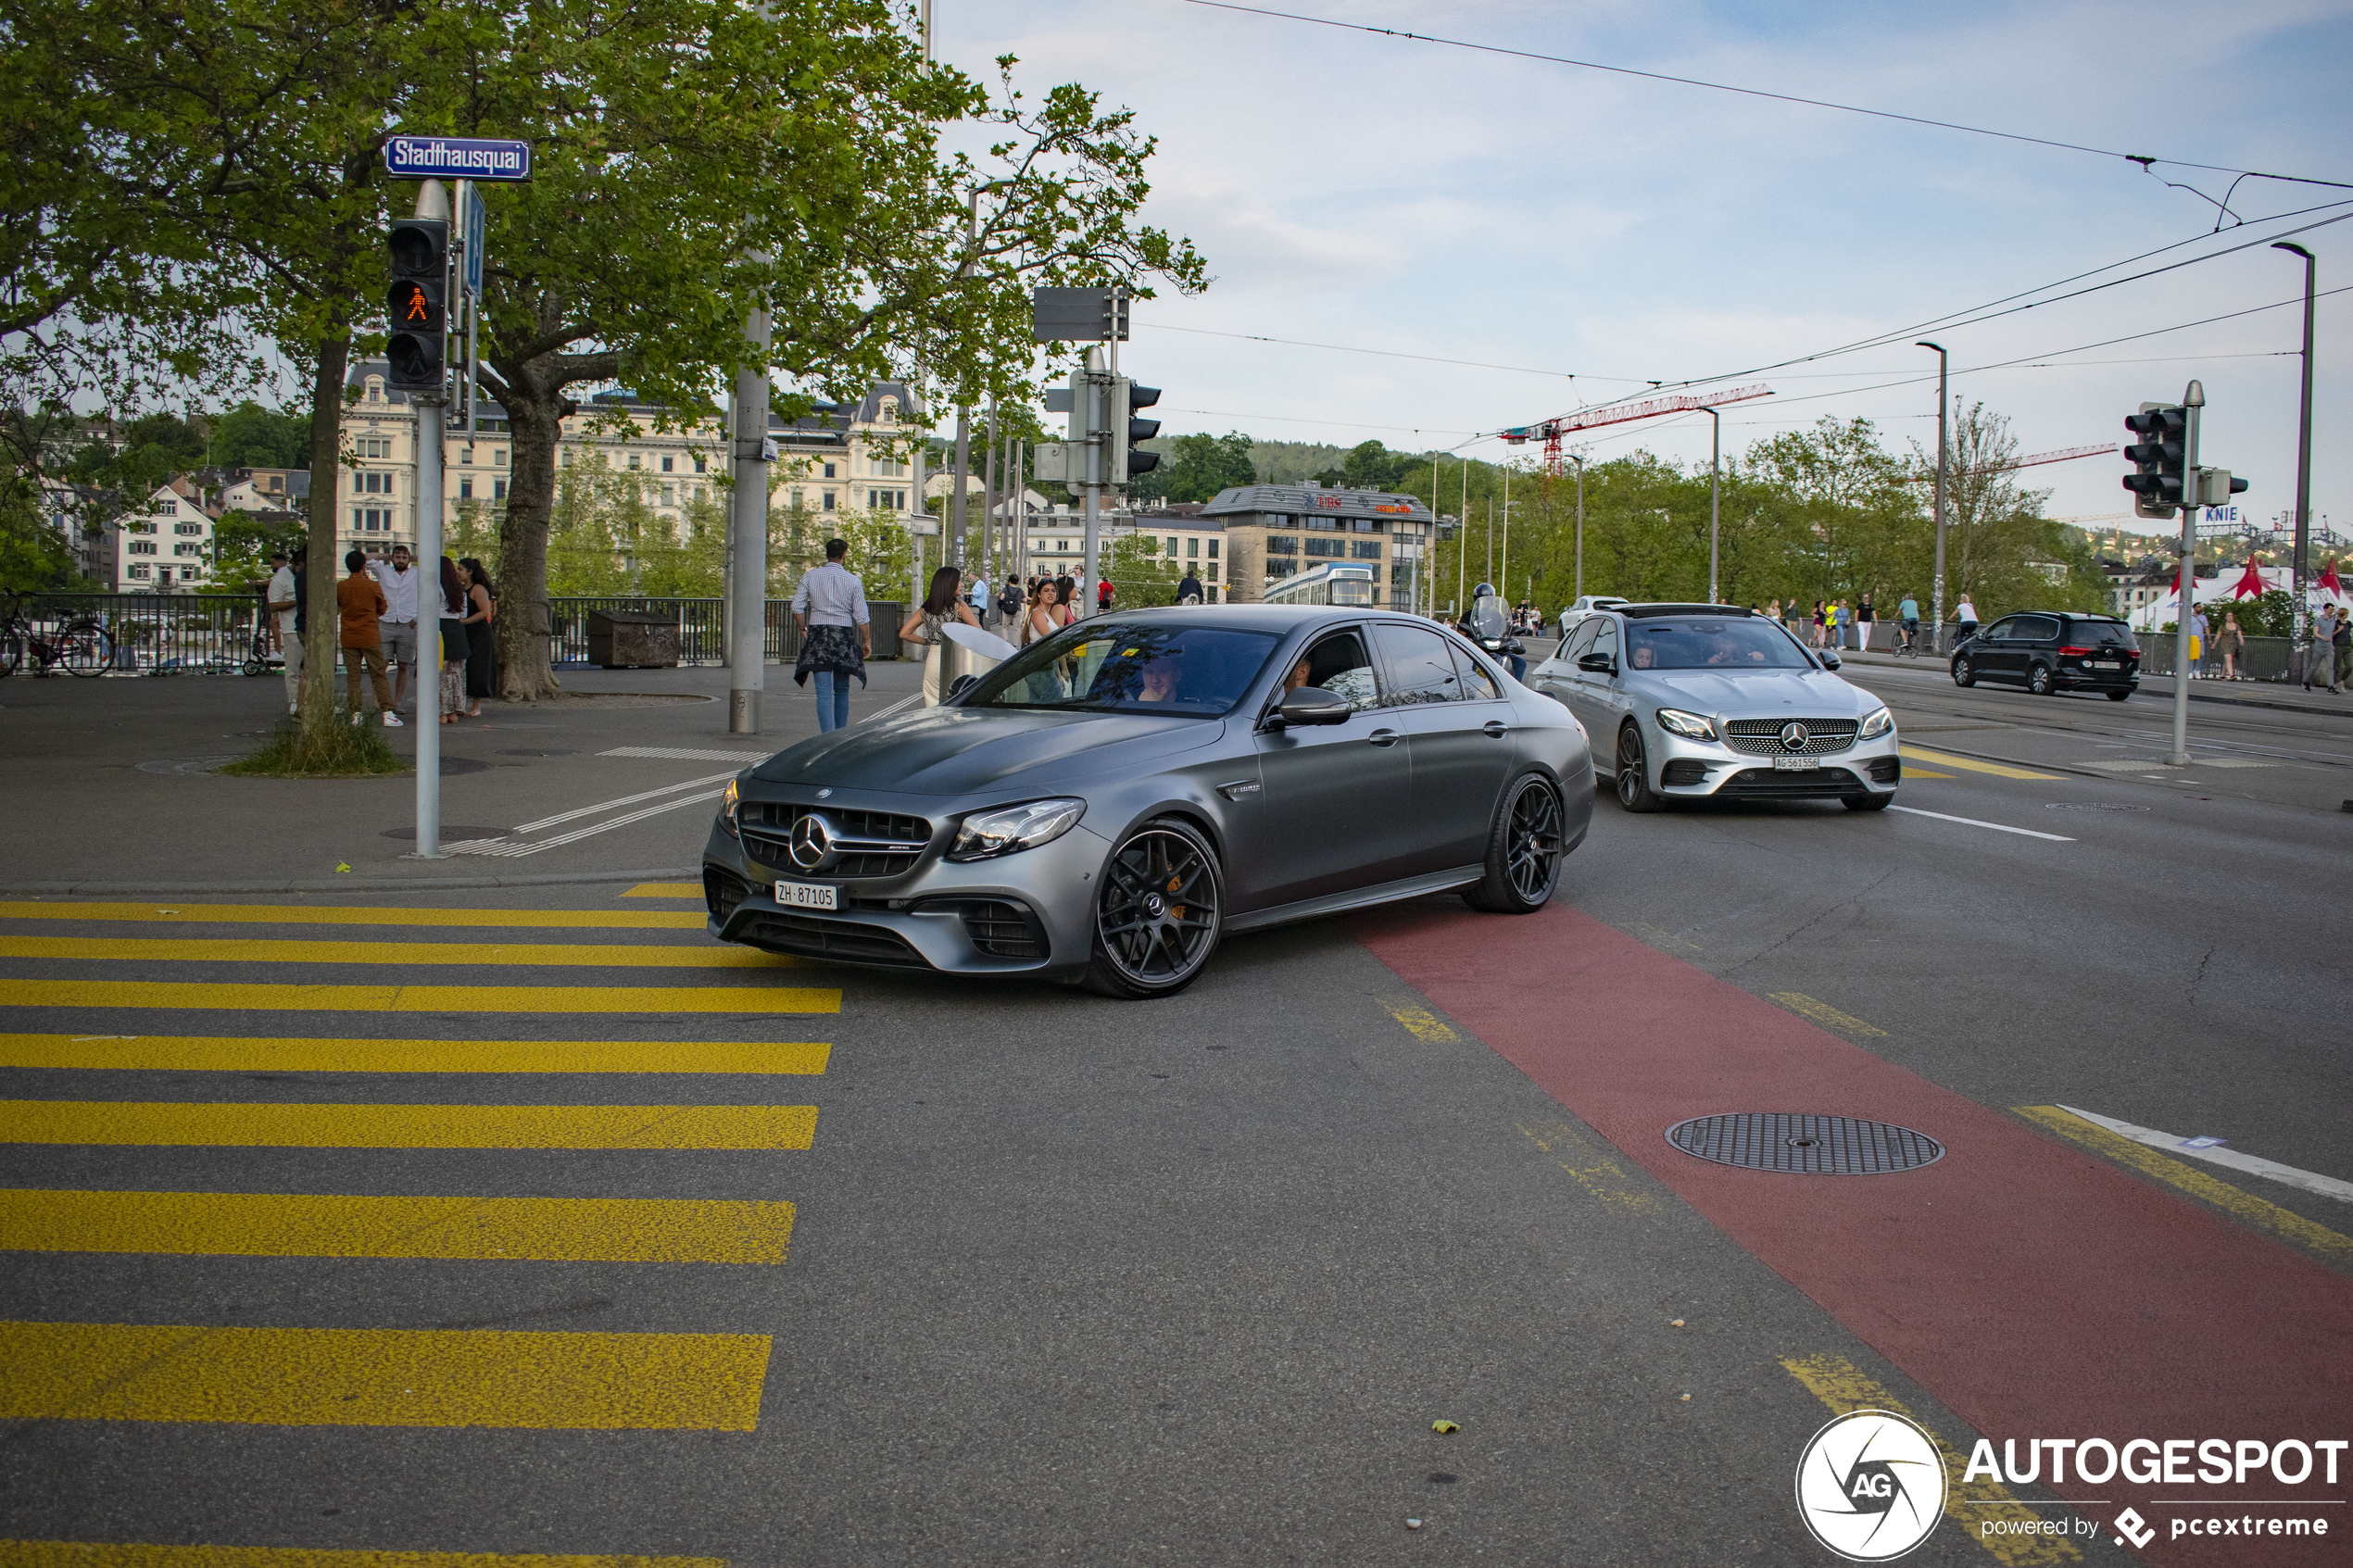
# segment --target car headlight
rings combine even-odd
[[[963,819],[947,859],[953,861],[967,861],[1007,854],[1044,845],[1062,835],[1079,822],[1085,810],[1085,801],[1074,798],[1051,798],[975,814]]]
[[[731,837],[740,837],[738,815],[739,798],[738,781],[731,779],[725,788],[718,816],[718,825]]]
[[[1656,719],[1661,727],[1672,734],[1697,740],[1712,741],[1718,738],[1712,720],[1705,716],[1671,709],[1661,709],[1656,711]]]
[[[1894,721],[1891,711],[1886,707],[1881,707],[1864,719],[1861,723],[1858,734],[1858,739],[1869,740],[1890,733],[1894,727]]]

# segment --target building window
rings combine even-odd
[[[694,471],[698,474],[706,473],[707,470],[707,458],[701,454],[697,454],[694,458]]]
[[[154,509],[157,515],[167,516],[177,516],[177,502],[173,500],[164,500],[157,505]]]
[[[1165,543],[1165,553],[1173,558],[1177,553],[1177,540],[1176,536],[1167,536]]]
[[[1376,520],[1360,519],[1353,520],[1350,525],[1352,531],[1358,533],[1377,533],[1384,532],[1386,527],[1385,522]]]
[[[205,546],[199,543],[181,543],[174,546],[174,556],[179,557],[200,557],[204,554]]]
[[[825,479],[833,479],[837,477],[835,463],[824,463],[822,468],[822,477]],[[827,509],[832,509],[829,506]]]
[[[495,479],[493,483],[493,497],[495,501],[502,501],[506,499],[508,492],[508,481],[504,479]]]
[[[1217,559],[1219,556],[1220,542],[1214,538],[1208,541],[1207,547],[1208,558],[1213,560]]]
[[[132,564],[127,569],[127,574],[131,579],[145,580],[151,575],[151,568],[145,564]]]
[[[1341,558],[1345,552],[1345,542],[1341,540],[1309,538],[1305,541],[1304,555],[1313,558]]]
[[[472,476],[463,476],[459,483],[459,497],[462,500],[472,499],[473,493],[472,489],[473,482]]]
[[[1187,555],[1189,558],[1199,559],[1201,553],[1201,542],[1198,536],[1187,539]]]
[[[661,471],[667,473],[673,471],[674,459],[673,456],[665,455],[661,458]]]
[[[673,506],[676,504],[674,484],[665,483],[660,487],[661,502],[661,506]],[[664,465],[667,470],[670,459],[664,458]]]
[[[174,531],[176,534],[191,536],[201,536],[203,533],[203,525],[199,523],[182,522],[175,524]]]
[[[378,436],[361,436],[355,441],[355,454],[361,458],[371,458],[379,460],[390,460],[392,454],[390,438]],[[273,479],[271,486],[273,490],[278,487]]]
[[[158,553],[158,547],[155,543],[146,541],[131,541],[127,546],[128,553],[134,555],[154,555]]]
[[[799,509],[804,507],[804,492],[800,489],[795,488],[788,491],[788,504],[791,508]]]
[[[182,566],[179,571],[179,576],[182,581],[194,581],[197,574],[197,569],[191,566]]]
[[[509,462],[509,448],[495,448],[493,456],[494,467],[507,467]]]
[[[1296,535],[1269,535],[1267,548],[1269,556],[1296,556],[1299,552],[1299,542]]]
[[[1353,558],[1361,560],[1379,560],[1382,557],[1382,546],[1379,540],[1354,540],[1350,542],[1352,546],[1351,553]]]
[[[627,470],[633,471],[640,470],[642,467],[642,458],[636,454],[632,454],[627,457],[626,466]]]
[[[837,509],[837,493],[829,489],[822,492],[822,511],[831,513]],[[827,473],[831,474],[831,465],[827,465]]]
[[[1301,518],[1301,523],[1303,528],[1315,531],[1338,531],[1340,526],[1340,519],[1313,515]]]

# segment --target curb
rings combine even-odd
[[[699,880],[700,867],[510,876],[422,879],[339,877],[331,881],[226,882],[205,883],[123,882],[61,882],[0,885],[0,897],[105,894],[234,894],[352,891],[375,892],[470,890],[630,882]]]
[[[2198,690],[2195,682],[2189,695],[2191,701],[2327,717],[2353,714],[2353,708],[2333,709],[2290,701],[2272,700],[2265,697],[2229,696]],[[1875,656],[1869,659],[1866,667],[1896,670],[1906,668],[1906,664],[1889,658]],[[2148,690],[2142,694],[2152,699],[2171,702],[2171,692]],[[1936,664],[1922,660],[1918,667],[1925,669],[1940,668]],[[1855,659],[1842,663],[1865,664],[1865,660]],[[2157,676],[2152,679],[2172,680],[2171,676]]]

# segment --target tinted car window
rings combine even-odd
[[[1589,650],[1601,625],[1600,618],[1590,618],[1575,628],[1568,643],[1559,654],[1560,659],[1573,668],[1577,658]]]
[[[1615,660],[1618,656],[1618,634],[1616,621],[1604,619],[1592,651]]]
[[[962,702],[963,707],[1048,708],[1079,710],[1148,712],[1209,717],[1224,715],[1240,700],[1272,654],[1277,639],[1272,633],[1164,624],[1119,626],[1086,621],[1026,647],[985,675]]]
[[[1445,639],[1433,631],[1382,622],[1375,626],[1374,634],[1393,684],[1388,701],[1398,706],[1461,700],[1461,688]]]
[[[1503,695],[1492,676],[1473,659],[1466,649],[1449,648],[1454,658],[1462,690],[1468,700],[1500,700]]]
[[[1980,635],[1986,640],[2003,639],[2020,634],[2017,630],[2019,623],[2018,618],[2005,618],[1983,631]]]
[[[2028,615],[2016,618],[2016,629],[2007,634],[2013,637],[2029,641],[2046,641],[2057,637],[2059,628],[2059,622],[2052,617]]]
[[[1713,617],[1676,618],[1668,620],[1629,621],[1626,631],[1629,667],[1638,670],[1802,670],[1813,667],[1805,653],[1782,633],[1764,620]]]
[[[1353,710],[1362,711],[1379,706],[1378,687],[1375,673],[1361,637],[1353,631],[1324,637],[1296,659],[1285,681],[1284,691],[1311,685],[1332,691],[1345,697]]]
[[[2137,642],[2129,627],[2122,621],[2079,620],[2072,623],[2070,637],[2077,642],[2093,646],[2116,645],[2128,649],[2137,648]]]

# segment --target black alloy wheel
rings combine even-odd
[[[1965,655],[1956,658],[1952,667],[1952,676],[1957,686],[1967,688],[1975,685],[1976,676],[1972,660]]]
[[[2052,695],[2056,689],[2051,669],[2047,664],[2037,662],[2031,665],[2028,677],[2028,689],[2032,695],[2043,696]]]
[[[1213,848],[1191,825],[1173,818],[1150,822],[1130,834],[1106,860],[1098,893],[1094,953],[1084,982],[1090,991],[1125,999],[1146,999],[1174,995],[1196,979],[1217,945],[1222,931],[1223,877]]]
[[[1892,793],[1887,795],[1849,795],[1841,797],[1843,807],[1853,811],[1882,811],[1893,803],[1894,797]]]
[[[1565,813],[1561,797],[1554,784],[1541,772],[1522,774],[1506,792],[1491,825],[1482,880],[1462,893],[1466,902],[1479,910],[1515,914],[1533,913],[1550,900],[1556,886],[1565,848]]]
[[[1654,812],[1664,809],[1665,801],[1651,786],[1648,777],[1646,754],[1637,727],[1630,721],[1620,731],[1615,782],[1617,795],[1623,809],[1634,813]]]
[[[2114,702],[2121,702],[2129,699],[2133,693],[2131,689],[2111,689],[2106,693],[2108,700]]]

